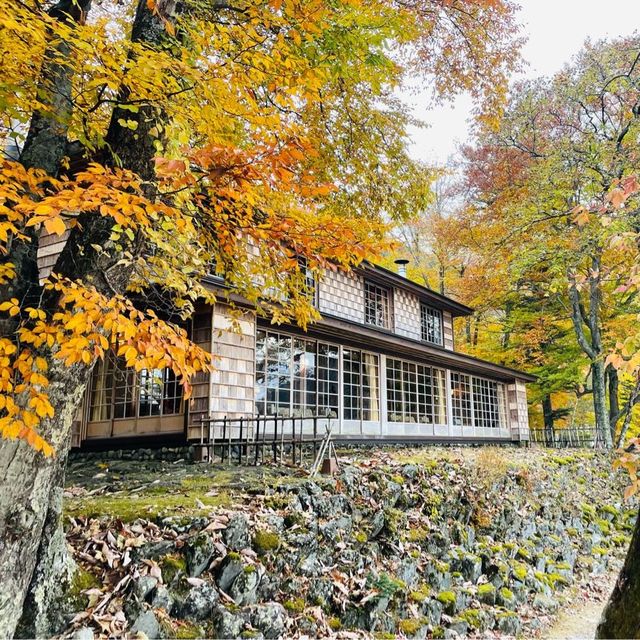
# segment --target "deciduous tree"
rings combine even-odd
[[[94,363],[112,348],[135,369],[171,367],[188,391],[193,373],[211,367],[209,356],[192,343],[180,325],[197,300],[213,301],[201,279],[212,270],[225,277],[228,287],[280,321],[293,318],[303,325],[316,316],[306,294],[298,257],[304,257],[311,268],[348,268],[384,245],[384,216],[420,209],[428,196],[430,173],[407,157],[406,144],[407,113],[392,94],[406,73],[420,74],[441,97],[469,88],[487,108],[481,113],[489,118],[506,85],[506,74],[516,61],[514,7],[508,0],[415,0],[407,1],[241,0],[229,2],[142,0],[134,4],[105,2],[92,8],[89,0],[62,0],[47,9],[41,2],[1,2],[3,76],[0,85],[0,131],[8,153],[0,169],[0,306],[2,334],[0,341],[0,583],[0,636],[12,636],[29,589],[29,615],[23,630],[31,635],[49,632],[47,600],[54,572],[65,569],[60,519],[61,489],[72,423]],[[49,278],[41,277],[37,258],[40,239],[47,234],[60,236],[62,248]]]

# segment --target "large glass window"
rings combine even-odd
[[[367,281],[364,284],[365,308],[365,323],[376,326],[388,329],[392,328],[391,318],[392,316],[389,290]]]
[[[506,428],[507,424],[506,397],[504,385],[498,382],[455,372],[451,372],[451,386],[453,421],[456,426],[473,426],[481,428]]]
[[[472,410],[471,386],[470,375],[453,372],[451,374],[451,388],[452,404],[453,424],[457,426],[473,426]]]
[[[318,343],[317,360],[318,390],[318,399],[317,403],[318,411],[318,415],[332,417],[338,417],[339,399],[339,351],[337,346],[322,343]]]
[[[344,420],[350,420],[379,421],[379,368],[377,355],[348,349],[343,349],[343,382]]]
[[[309,417],[316,415],[338,417],[338,347],[302,338],[296,338],[283,334],[258,330],[256,338],[256,375],[255,390],[256,410],[259,415],[277,415],[287,417]]]
[[[317,385],[316,374],[316,343],[308,340],[294,339],[293,344],[293,416],[311,416],[315,414],[316,406],[316,389]]]
[[[123,361],[112,353],[108,353],[104,360],[97,363],[93,371],[89,412],[89,421],[99,421],[115,419],[158,416],[179,414],[183,411],[183,389],[172,370],[167,368],[148,370],[144,369],[137,373],[132,369],[125,366]]]
[[[479,378],[473,378],[474,408],[475,425],[478,427],[489,428],[498,428],[506,426],[506,400],[504,392],[504,385],[497,382]]]
[[[433,344],[442,345],[443,343],[443,330],[442,313],[439,309],[435,309],[424,304],[421,304],[421,332],[422,340]]]
[[[397,422],[428,424],[446,424],[445,381],[445,371],[420,364],[408,362],[393,358],[387,358],[387,393],[388,421]]]

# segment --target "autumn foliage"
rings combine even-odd
[[[308,302],[299,257],[313,270],[347,268],[385,249],[388,218],[417,212],[429,198],[431,174],[406,153],[408,114],[393,92],[408,74],[422,76],[441,98],[467,88],[479,99],[479,113],[489,121],[498,113],[509,72],[517,63],[514,8],[507,0],[322,1],[250,0],[218,4],[148,0],[134,4],[61,1],[48,7],[34,2],[1,2],[3,76],[0,85],[0,136],[7,151],[0,167],[0,309],[3,331],[0,346],[0,431],[5,438],[22,438],[48,454],[53,451],[38,429],[58,411],[49,393],[58,362],[86,377],[95,361],[112,349],[135,369],[171,367],[187,389],[195,372],[212,367],[209,356],[191,343],[182,325],[198,301],[215,300],[203,281],[211,272],[223,277],[229,289],[273,316],[275,322],[292,319],[303,325],[318,315]],[[36,252],[43,236],[56,235],[64,247],[49,278],[40,278]]]

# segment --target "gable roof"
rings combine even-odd
[[[371,262],[365,261],[355,270],[361,272],[365,277],[375,280],[382,284],[392,285],[417,295],[420,299],[437,308],[450,311],[454,317],[467,316],[472,314],[474,309],[451,298],[436,292],[429,288],[419,284],[401,275],[396,272]]]

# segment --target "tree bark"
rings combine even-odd
[[[634,531],[624,564],[596,631],[596,638],[616,639],[621,638],[636,638],[640,637],[640,589],[640,520],[636,520]]]
[[[50,353],[45,355],[49,365],[49,396],[55,412],[54,419],[41,422],[40,433],[56,450],[55,458],[45,458],[22,440],[0,440],[0,582],[0,637],[13,637],[25,603],[20,632],[31,637],[50,635],[57,622],[57,611],[49,605],[50,599],[69,577],[71,566],[65,555],[65,544],[61,524],[61,501],[66,461],[71,439],[72,426],[93,366],[78,365],[66,367]],[[90,282],[109,296],[126,291],[129,273],[126,269],[111,269],[121,259],[122,251],[107,243],[113,222],[98,215],[87,215],[73,231],[54,268],[61,275]],[[134,139],[131,131],[117,123],[123,115],[115,108],[107,137],[114,162],[131,170],[148,180],[152,178],[155,149],[146,136],[160,116],[152,107],[144,105],[137,114],[127,113],[127,119],[138,119],[139,125]],[[149,9],[146,0],[139,0],[132,30],[132,40],[158,44],[165,35],[164,19]],[[47,149],[51,139],[66,138],[66,132],[52,129],[35,113],[25,149],[39,141]],[[35,253],[29,248],[30,270],[28,277],[31,287],[38,284],[37,269],[34,275]],[[103,250],[98,254],[91,245],[103,245]],[[49,153],[42,156],[49,163],[54,163]],[[47,303],[51,309],[56,301],[54,296]],[[128,97],[125,87],[120,95],[124,100]],[[171,2],[163,4],[164,8],[173,10]],[[65,148],[56,142],[56,150]]]
[[[552,399],[550,394],[546,394],[543,398],[542,402],[545,433],[545,439],[547,446],[552,446],[554,439],[554,419],[552,403]]]
[[[593,402],[597,432],[607,448],[611,448],[613,444],[613,440],[609,426],[609,417],[606,400],[606,389],[605,368],[602,360],[596,360],[592,365],[592,374]]]
[[[612,440],[615,440],[616,427],[620,416],[619,395],[619,379],[617,369],[611,365],[607,365],[605,372],[607,377],[609,408],[609,424]]]
[[[606,384],[602,342],[600,327],[601,282],[600,275],[601,264],[599,249],[595,248],[591,260],[589,283],[588,309],[583,305],[574,274],[569,269],[568,276],[569,285],[568,290],[571,307],[571,317],[578,344],[591,361],[593,401],[596,431],[599,438],[607,448],[611,448],[613,444],[608,412],[606,404]]]
[[[46,458],[22,440],[0,439],[0,530],[2,534],[0,545],[0,636],[6,638],[14,635],[37,562],[41,546],[60,536],[59,503],[63,470],[70,443],[72,422],[83,395],[90,368],[77,366],[68,367],[54,357],[48,358],[50,383],[49,396],[55,411],[55,418],[41,422],[40,433],[55,448],[56,456]],[[46,522],[50,535],[43,538]],[[46,549],[56,554],[59,548]]]

